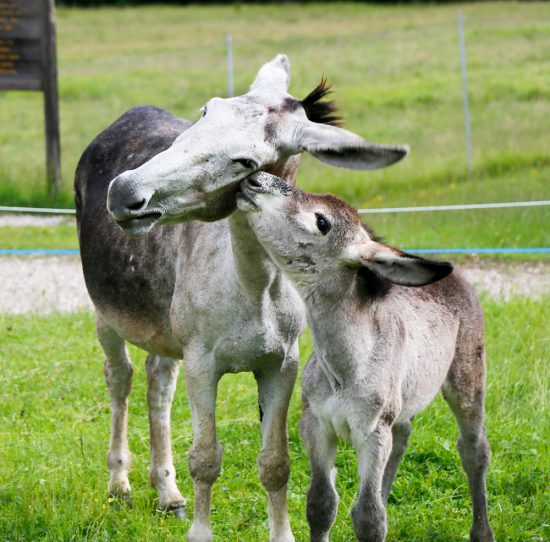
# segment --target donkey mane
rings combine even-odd
[[[300,103],[304,109],[308,119],[313,122],[326,124],[340,127],[343,123],[343,118],[337,114],[338,109],[334,101],[324,99],[327,95],[331,93],[331,85],[327,83],[327,79],[323,77],[319,85],[304,98]]]
[[[362,227],[367,233],[372,240],[378,242],[384,242],[384,240],[383,236],[380,236],[376,234],[372,227],[371,227],[367,224],[362,222],[361,225]]]

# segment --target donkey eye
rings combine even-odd
[[[256,169],[257,165],[255,161],[250,159],[242,158],[238,158],[240,159],[234,159],[233,162],[238,164],[244,168],[245,169],[249,170]]]
[[[328,233],[331,228],[331,225],[329,221],[325,216],[320,213],[315,213],[315,214],[317,221],[317,227],[322,234],[325,235]]]

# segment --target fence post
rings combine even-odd
[[[227,52],[227,66],[228,88],[228,96],[233,98],[234,94],[233,69],[233,39],[231,34],[227,34],[226,38]]]
[[[47,153],[47,178],[49,199],[53,199],[58,194],[61,184],[61,159],[59,121],[59,108],[57,78],[56,42],[55,25],[55,0],[45,0],[44,22],[43,80],[46,145]]]
[[[464,28],[464,17],[460,11],[457,15],[460,54],[463,90],[464,116],[465,127],[466,147],[467,163],[469,171],[473,169],[471,133],[470,124],[467,78],[466,53],[465,51]]]

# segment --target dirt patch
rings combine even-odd
[[[75,218],[68,216],[39,216],[23,214],[19,215],[13,214],[0,214],[0,227],[40,227],[57,226],[67,224],[75,224]]]
[[[506,300],[515,295],[537,298],[550,294],[550,262],[486,262],[480,261],[474,265],[470,264],[458,267],[466,279],[475,287],[476,291],[493,298]]]
[[[73,312],[81,310],[91,310],[93,306],[86,289],[79,257],[0,257],[0,283],[2,287],[0,291],[0,313],[9,314],[47,314],[53,312]]]
[[[93,306],[86,290],[79,257],[0,257],[0,314],[47,314],[53,312],[72,312],[80,310],[92,310]],[[537,298],[550,293],[550,262],[506,262],[500,263],[479,261],[474,264],[470,263],[458,267],[466,279],[481,293],[497,299],[508,299],[512,296],[519,295]]]

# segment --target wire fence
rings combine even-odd
[[[72,209],[39,208],[22,207],[18,207],[0,206],[0,213],[20,214],[24,214],[55,215],[76,215],[76,210]]]
[[[485,209],[550,206],[550,200],[543,200],[539,201],[509,202],[434,206],[425,206],[390,208],[360,209],[357,211],[362,214],[378,214],[445,211],[455,211]],[[541,254],[550,253],[550,247],[476,247],[474,248],[438,248],[404,249],[411,253],[432,254]],[[79,255],[79,250],[73,249],[0,249],[0,255],[16,255],[20,256],[39,255],[46,256]],[[72,209],[33,208],[0,206],[0,212],[12,213],[48,215],[66,215],[75,216],[76,210]]]
[[[448,205],[436,206],[424,206],[385,208],[358,209],[359,214],[393,213],[414,212],[449,211],[462,210],[487,209],[523,207],[550,206],[550,200],[540,200],[538,201],[510,202],[489,203],[467,204]],[[39,208],[21,207],[14,207],[0,206],[0,212],[8,213],[66,215],[75,215],[77,210],[71,209]]]

